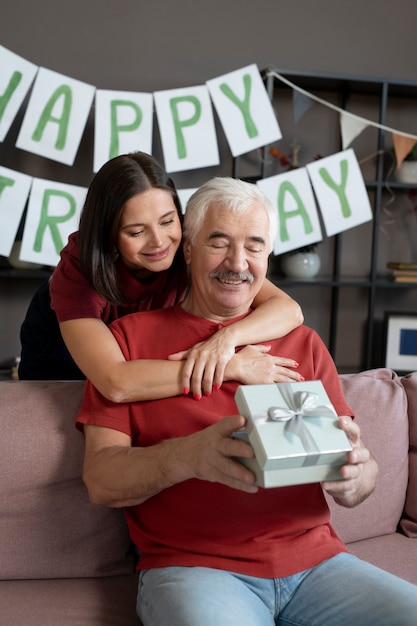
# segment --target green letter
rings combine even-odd
[[[288,181],[284,181],[279,187],[278,198],[278,213],[280,229],[280,238],[283,243],[289,240],[289,236],[286,223],[287,219],[294,218],[292,217],[300,216],[303,222],[305,234],[310,234],[313,230],[310,218],[298,192],[292,183]],[[285,193],[290,193],[296,202],[297,208],[294,210],[286,212],[284,207]]]
[[[0,122],[2,118],[7,105],[9,102],[13,94],[20,82],[22,78],[22,73],[15,71],[12,76],[6,89],[4,93],[0,98]]]
[[[185,142],[182,131],[182,127],[190,126],[197,123],[201,116],[201,102],[194,96],[183,96],[185,97],[172,98],[170,101],[170,106],[174,124],[177,146],[178,158],[186,158],[186,149]],[[190,119],[181,121],[179,118],[177,105],[181,102],[188,102],[195,106],[195,113]]]
[[[130,101],[116,100],[111,101],[111,139],[110,144],[109,159],[116,157],[119,153],[119,145],[118,136],[119,132],[127,132],[132,131],[138,128],[142,121],[142,112],[139,106],[135,103]],[[130,106],[134,111],[136,115],[136,119],[129,125],[117,125],[117,106]]]
[[[41,215],[39,225],[36,234],[34,245],[34,251],[40,252],[42,248],[42,241],[46,230],[49,226],[56,251],[58,254],[62,249],[64,244],[63,243],[58,229],[57,224],[67,221],[75,214],[76,208],[76,204],[74,198],[67,192],[56,190],[45,190],[41,211]],[[66,215],[53,217],[48,215],[48,208],[51,197],[54,195],[68,200],[70,207]]]
[[[348,200],[345,193],[346,185],[348,174],[348,162],[346,159],[342,159],[340,163],[341,175],[342,182],[339,186],[333,181],[328,172],[324,167],[319,169],[319,173],[326,184],[338,195],[341,206],[342,212],[343,217],[347,218],[351,216],[351,211]]]
[[[68,130],[68,126],[72,103],[72,89],[67,85],[62,85],[56,89],[47,103],[42,113],[37,126],[32,136],[33,141],[40,141],[48,121],[54,122],[59,125],[58,135],[55,147],[58,151],[64,149]],[[62,114],[61,118],[55,117],[52,116],[52,110],[58,100],[62,96],[64,100],[62,110]]]
[[[8,178],[4,177],[0,175],[0,198],[6,186],[12,187],[15,183],[15,180]]]
[[[254,138],[259,134],[254,122],[249,111],[249,106],[251,83],[251,77],[249,74],[245,74],[243,78],[245,90],[245,96],[243,101],[240,101],[227,84],[225,83],[220,86],[221,91],[238,107],[244,117],[245,127],[249,138]]]

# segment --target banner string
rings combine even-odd
[[[415,135],[398,130],[367,119],[352,113],[341,108],[303,89],[273,70],[267,70],[266,76],[272,76],[279,80],[288,86],[309,98],[341,114],[345,114],[361,122],[365,122],[370,126],[389,132],[413,139],[417,139],[417,135]]]

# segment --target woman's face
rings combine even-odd
[[[171,265],[181,241],[182,231],[177,209],[169,192],[161,189],[152,188],[135,196],[128,200],[123,209],[118,231],[117,246],[121,259],[129,270],[147,270],[151,272],[158,272],[168,269]]]

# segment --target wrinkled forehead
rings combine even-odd
[[[269,240],[269,217],[266,210],[260,203],[244,210],[231,209],[219,202],[210,206],[203,221],[200,233],[205,238],[210,237],[214,234],[221,232],[230,237],[240,239],[253,238],[257,240],[263,240],[267,245]]]

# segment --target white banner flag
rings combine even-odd
[[[269,198],[278,211],[278,231],[274,251],[274,255],[280,255],[286,252],[315,243],[322,240],[322,236],[318,212],[309,178],[305,168],[300,168],[285,173],[260,180],[256,183],[264,194]]]
[[[340,112],[340,122],[342,142],[342,147],[344,150],[348,148],[355,138],[361,134],[365,128],[369,126],[367,120],[354,116],[344,111]]]
[[[0,254],[7,257],[11,252],[28,197],[32,181],[32,177],[1,166],[0,168]]]
[[[165,167],[168,172],[182,171],[218,165],[220,161],[215,127],[212,106],[207,88],[203,85],[192,87],[154,92],[155,105],[164,155]]]
[[[151,154],[152,150],[153,110],[153,98],[151,93],[129,92],[123,91],[97,90],[95,100],[95,126],[94,149],[94,172],[97,172],[104,163],[118,155],[136,151],[140,151]]]
[[[35,178],[33,181],[24,229],[20,256],[20,260],[37,263],[43,265],[56,266],[59,260],[59,253],[67,242],[69,235],[78,229],[79,220],[87,192],[87,188]]]
[[[44,68],[40,68],[31,95],[29,102],[16,144],[17,148],[69,165],[73,164],[87,120],[94,94],[95,87]]]
[[[307,168],[321,212],[326,232],[329,237],[359,225],[373,219],[372,212],[367,191],[355,153],[352,149],[344,151],[319,160],[309,164]]]
[[[13,53],[2,46],[0,46],[0,139],[1,143],[6,136],[35,77],[38,67],[32,63]]]
[[[233,156],[238,156],[279,140],[282,136],[277,119],[260,74],[255,63],[246,67],[208,81],[207,84],[214,104],[221,122]]]

